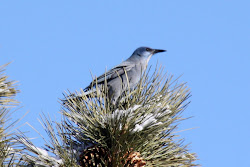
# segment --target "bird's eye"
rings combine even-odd
[[[150,49],[148,48],[146,48],[146,51],[150,51]]]

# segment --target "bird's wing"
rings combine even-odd
[[[87,90],[97,83],[97,84],[101,84],[104,83],[105,79],[108,81],[109,80],[113,79],[122,75],[126,72],[128,71],[136,65],[129,62],[125,61],[126,62],[123,62],[117,66],[116,66],[100,76],[92,81],[89,86],[84,89]]]

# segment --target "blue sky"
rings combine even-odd
[[[52,118],[60,119],[58,98],[62,98],[62,92],[68,89],[74,91],[87,86],[91,80],[90,71],[96,75],[102,74],[106,67],[110,68],[129,57],[138,46],[146,46],[168,50],[167,54],[158,54],[150,60],[150,65],[155,65],[157,61],[165,67],[166,71],[177,76],[184,74],[180,81],[187,82],[192,92],[191,104],[183,115],[187,117],[192,116],[194,117],[182,123],[180,129],[197,128],[193,130],[179,133],[185,138],[187,143],[191,143],[189,148],[198,154],[199,162],[203,167],[221,167],[250,166],[249,158],[250,154],[250,125],[249,121],[250,113],[250,83],[250,51],[249,47],[250,41],[250,0],[212,0],[208,1],[192,0],[181,0],[177,1],[157,0],[118,1],[110,0],[99,2],[74,0],[76,1],[50,1],[46,0],[40,1],[13,1],[0,1],[0,51],[1,65],[12,61],[6,71],[12,80],[18,80],[21,92],[17,97],[22,107],[13,115],[15,119],[20,117],[29,110],[29,114],[21,122],[28,122],[41,132],[42,127],[37,120],[42,112],[49,113]],[[30,130],[29,136],[38,136],[34,131]],[[40,139],[36,139],[35,143],[42,145]],[[24,126],[24,130],[31,129]]]

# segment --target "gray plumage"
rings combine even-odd
[[[120,64],[116,66],[97,78],[92,81],[89,86],[88,86],[84,89],[85,95],[90,94],[88,93],[92,92],[91,88],[97,86],[103,86],[106,78],[106,80],[108,91],[108,97],[112,102],[114,104],[122,93],[129,88],[132,89],[136,86],[145,70],[151,57],[156,53],[163,52],[165,52],[165,50],[157,49],[152,49],[148,47],[138,47],[128,59],[124,61]]]

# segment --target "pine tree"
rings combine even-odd
[[[19,151],[16,146],[17,144],[13,139],[14,134],[13,129],[12,129],[15,124],[16,121],[12,122],[10,120],[11,113],[10,112],[11,110],[18,102],[12,98],[16,95],[18,91],[16,88],[15,82],[13,81],[7,81],[8,77],[3,72],[5,68],[8,64],[4,64],[6,65],[0,66],[0,166],[11,166],[16,165],[16,161],[18,160],[18,156],[15,153]]]
[[[49,138],[44,148],[35,147],[32,143],[24,134],[20,134],[16,139],[26,147],[22,153],[22,158],[23,166],[43,166],[72,167],[76,166],[89,167],[140,167],[153,166],[158,167],[195,166],[194,162],[196,158],[194,153],[190,153],[186,145],[183,145],[183,140],[177,136],[176,131],[179,122],[183,120],[181,114],[189,103],[190,92],[185,83],[178,84],[178,78],[174,80],[173,76],[165,74],[161,68],[156,68],[152,75],[149,71],[145,73],[137,87],[133,90],[128,90],[122,94],[116,105],[110,103],[107,97],[108,92],[105,85],[97,93],[93,93],[89,96],[84,96],[83,90],[75,94],[83,96],[80,98],[73,98],[66,95],[71,93],[69,91],[65,96],[66,100],[62,101],[62,111],[63,119],[55,124],[53,124],[50,118],[44,115],[41,118],[45,129]]]

